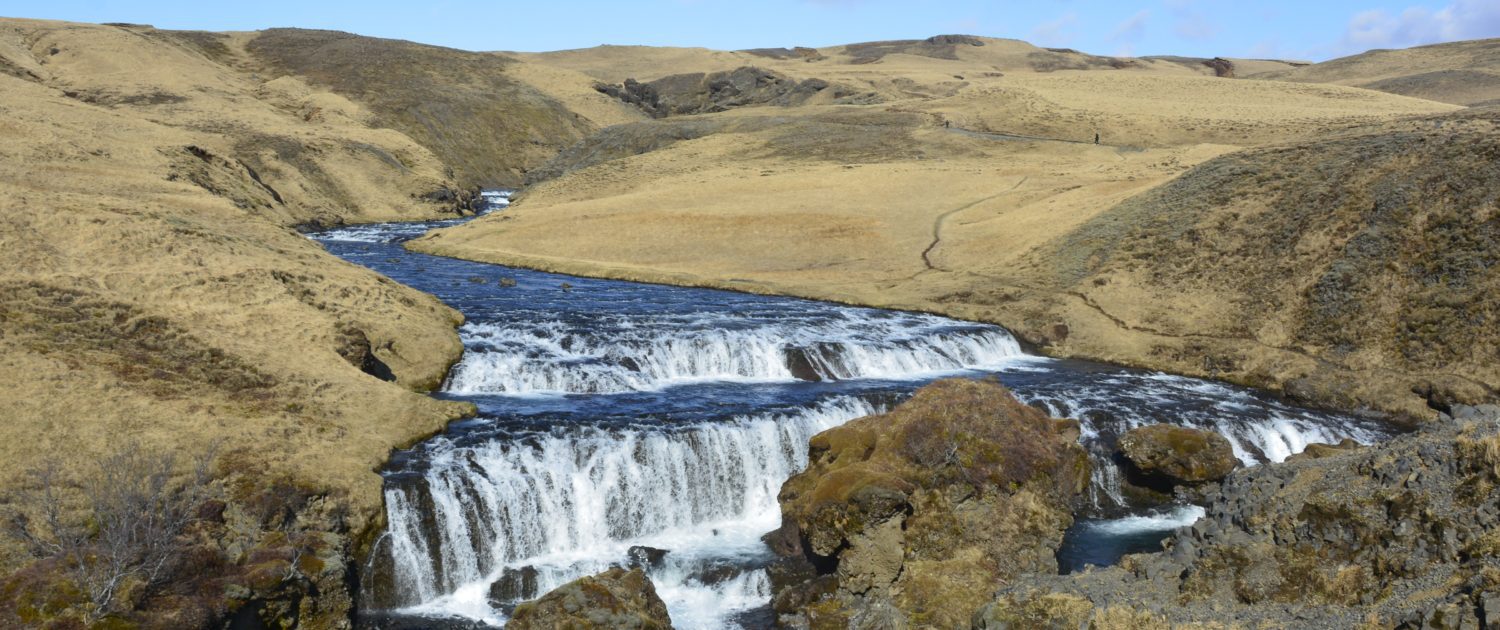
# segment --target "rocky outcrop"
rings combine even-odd
[[[752,66],[744,66],[734,70],[709,73],[693,73],[672,75],[646,83],[627,78],[621,85],[597,84],[595,90],[635,106],[654,118],[663,118],[668,116],[717,112],[740,107],[760,105],[799,105],[831,86],[828,82],[818,79],[795,80],[780,73]]]
[[[1135,473],[1148,486],[1169,489],[1174,486],[1199,484],[1223,480],[1239,463],[1228,440],[1217,433],[1178,426],[1161,424],[1132,429],[1120,437],[1119,446],[1121,454],[1129,465],[1130,472]]]
[[[798,46],[791,48],[761,48],[744,50],[745,53],[781,60],[790,59],[799,59],[807,61],[816,61],[826,58],[818,49]]]
[[[1017,620],[1070,627],[1105,614],[1151,616],[1164,623],[1218,622],[1228,626],[1283,627],[1478,628],[1496,625],[1500,590],[1500,439],[1500,407],[1461,407],[1442,421],[1384,445],[1355,449],[1329,449],[1317,457],[1249,468],[1233,473],[1210,498],[1206,517],[1170,538],[1163,553],[1127,556],[1119,567],[1066,576],[1033,576],[1026,585],[1011,585],[976,618],[980,627],[1015,627]]]
[[[965,624],[996,583],[1026,571],[1056,572],[1055,551],[1072,519],[1069,505],[1088,480],[1088,458],[1076,443],[1077,424],[1053,420],[1016,400],[1004,386],[992,381],[949,380],[929,385],[890,414],[861,418],[812,438],[808,470],[788,480],[780,493],[784,525],[766,539],[782,559],[771,567],[775,609],[782,623],[794,627],[900,628],[904,625],[947,627]]]
[[[1226,78],[1235,78],[1235,66],[1232,61],[1219,57],[1215,58],[1203,61],[1202,64],[1213,70],[1217,77]]]
[[[581,630],[594,629],[614,629],[667,630],[671,628],[671,621],[665,605],[656,593],[653,584],[639,568],[630,570],[616,567],[597,575],[581,578],[552,591],[537,600],[517,605],[506,627],[515,630],[567,628]]]
[[[958,60],[957,50],[960,46],[981,47],[985,45],[985,41],[977,37],[965,35],[941,35],[922,40],[896,40],[851,44],[844,47],[844,52],[851,57],[849,64],[863,64],[876,63],[893,54],[905,54],[947,60]]]
[[[763,147],[774,155],[799,160],[811,160],[880,162],[912,158],[923,150],[914,146],[913,135],[925,119],[911,113],[844,110],[832,110],[827,112],[790,118],[778,115],[743,115],[731,117],[686,117],[628,123],[611,126],[565,149],[544,165],[527,174],[528,196],[537,192],[534,186],[599,164],[665,149],[679,143],[715,135],[736,134],[770,135]]]

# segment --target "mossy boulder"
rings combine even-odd
[[[1162,486],[1193,485],[1222,480],[1239,465],[1230,442],[1217,433],[1173,425],[1152,425],[1129,430],[1119,439],[1119,449],[1124,458],[1148,486]]]
[[[997,381],[945,380],[924,388],[890,413],[858,419],[811,439],[809,469],[787,481],[780,495],[784,525],[767,540],[783,558],[773,576],[776,610],[786,625],[809,626],[832,623],[840,627],[964,626],[999,582],[1025,572],[1056,572],[1055,551],[1072,519],[1070,505],[1089,480],[1088,458],[1076,442],[1077,424],[1055,420],[1022,403]]]
[[[669,630],[672,626],[667,609],[650,580],[640,569],[614,567],[602,573],[578,579],[553,590],[537,600],[517,605],[506,628],[517,630],[567,628],[571,629],[614,628],[649,630]]]

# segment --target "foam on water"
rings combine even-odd
[[[606,317],[581,323],[546,321],[466,324],[460,334],[471,349],[451,374],[445,390],[461,394],[506,393],[596,394],[657,389],[678,384],[708,381],[744,381],[843,380],[863,378],[909,379],[962,370],[996,368],[1024,354],[1012,336],[995,326],[967,325],[926,315],[872,316],[860,310],[848,309],[839,317],[786,321],[741,321],[721,327],[715,317],[683,322],[679,319],[633,315],[627,320]]]
[[[400,604],[413,614],[454,614],[485,620],[500,618],[486,600],[489,586],[506,567],[532,566],[540,571],[541,592],[626,561],[626,551],[635,544],[671,549],[666,566],[651,572],[675,619],[699,621],[681,627],[710,626],[733,612],[764,604],[770,595],[762,577],[745,576],[709,587],[687,578],[711,561],[741,561],[766,554],[759,536],[779,525],[778,493],[782,482],[805,465],[808,441],[814,434],[879,409],[857,398],[839,398],[796,413],[746,416],[674,430],[581,428],[470,447],[435,448],[426,473],[416,483],[387,485],[386,496],[389,525],[385,551],[392,555],[397,590],[408,595]]]
[[[1205,508],[1194,505],[1177,506],[1168,512],[1152,512],[1147,514],[1130,516],[1121,518],[1089,522],[1084,526],[1101,533],[1121,536],[1141,533],[1170,531],[1183,527],[1190,526],[1206,514]]]

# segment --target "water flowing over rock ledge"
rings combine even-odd
[[[480,414],[393,458],[387,470],[387,528],[362,575],[366,608],[501,623],[514,605],[572,580],[632,561],[632,549],[659,548],[665,555],[642,566],[680,627],[714,627],[770,614],[774,557],[759,537],[782,523],[776,496],[783,482],[806,466],[808,440],[822,431],[892,408],[923,384],[945,376],[1001,376],[1021,400],[1053,416],[1077,419],[1078,440],[1090,461],[1079,509],[1098,516],[1126,515],[1169,497],[1134,489],[1113,462],[1116,438],[1131,428],[1166,422],[1218,431],[1244,465],[1283,460],[1312,442],[1382,440],[1383,428],[1346,417],[1297,409],[1260,393],[1197,380],[1101,365],[1028,356],[1004,329],[928,315],[857,308],[783,298],[562,276],[410,253],[399,245],[428,226],[347,229],[317,236],[335,253],[441,297],[469,318],[460,332],[468,352],[447,379],[442,397],[475,403]]]

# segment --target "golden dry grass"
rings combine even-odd
[[[1055,273],[1088,262],[1086,247],[1056,248],[1084,226],[1121,238],[1137,227],[1129,220],[1115,224],[1109,210],[1213,158],[1244,149],[1300,141],[1314,147],[1331,134],[1386,125],[1405,118],[1456,111],[1452,105],[1346,87],[1207,77],[1177,63],[1041,72],[1022,68],[992,76],[976,73],[968,55],[1029,59],[1019,43],[997,42],[985,47],[960,47],[954,60],[894,53],[870,64],[839,64],[840,50],[814,62],[771,60],[767,66],[792,75],[860,83],[886,101],[871,105],[812,104],[797,108],[750,108],[615,127],[568,151],[544,169],[551,178],[534,186],[507,213],[426,236],[408,245],[420,251],[579,274],[739,289],[936,312],[1001,323],[1058,353],[1227,378],[1268,387],[1316,370],[1318,359],[1283,349],[1285,338],[1244,339],[1231,324],[1244,318],[1245,302],[1217,297],[1181,298],[1188,287],[1139,276],[1110,277],[1105,287]],[[1416,417],[1428,412],[1403,384],[1381,380],[1357,396],[1316,401],[1353,406],[1368,404]],[[539,58],[588,70],[615,51],[599,49]],[[648,77],[649,54],[631,56],[629,70]],[[716,53],[701,58],[703,69],[732,61]],[[687,51],[671,51],[660,58],[681,66]],[[1058,324],[1071,333],[1066,340],[1051,334]]]
[[[15,487],[23,473],[50,459],[73,468],[129,441],[191,454],[221,442],[249,475],[293,475],[314,487],[348,495],[356,531],[378,514],[380,479],[375,472],[392,448],[436,431],[465,410],[412,390],[435,385],[461,349],[454,333],[459,315],[432,298],[335,259],[289,226],[309,221],[348,222],[433,218],[451,211],[420,196],[454,184],[432,152],[398,132],[371,127],[368,109],[294,78],[257,78],[233,65],[245,36],[229,36],[215,57],[157,31],[7,19],[0,23],[0,58],[11,71],[0,75],[0,270],[4,317],[0,317],[1,442],[12,445],[0,466],[0,485]],[[362,331],[399,381],[390,384],[367,374],[338,354],[350,329]],[[6,541],[3,567],[19,561]]]

